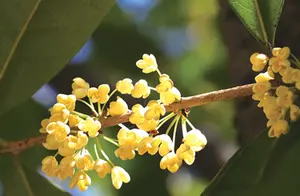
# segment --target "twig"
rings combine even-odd
[[[252,89],[253,84],[249,84],[247,85],[239,86],[231,88],[215,91],[188,97],[184,97],[181,101],[165,106],[168,112],[172,111],[176,112],[178,110],[183,109],[190,108],[221,100],[232,99],[234,98],[248,96],[253,94]],[[16,141],[10,141],[5,143],[4,145],[0,146],[0,153],[19,153],[33,146],[38,145],[44,142],[46,138],[46,134],[42,134],[42,135],[22,140]],[[128,122],[131,112],[120,116],[102,118],[104,117],[100,117],[101,125],[102,123],[102,128],[115,126],[121,123]]]

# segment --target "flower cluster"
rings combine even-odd
[[[258,74],[255,78],[256,83],[253,87],[253,99],[259,101],[258,107],[262,107],[265,114],[268,119],[267,126],[269,129],[269,137],[280,137],[280,136],[288,133],[288,121],[295,121],[300,115],[300,108],[296,105],[295,100],[300,89],[300,75],[299,62],[295,57],[295,61],[288,59],[291,56],[289,47],[284,47],[282,48],[273,48],[272,53],[273,56],[269,59],[265,54],[254,53],[250,58],[252,65],[252,69],[257,72],[266,70],[266,72]]]
[[[142,155],[146,153],[153,155],[157,153],[162,157],[160,164],[161,169],[167,169],[171,172],[176,172],[184,162],[190,166],[195,160],[195,153],[203,149],[207,143],[206,137],[187,119],[186,114],[183,110],[167,112],[165,106],[181,100],[181,94],[167,74],[162,74],[159,70],[155,57],[152,55],[144,54],[141,60],[136,61],[136,66],[141,69],[143,73],[157,72],[159,76],[159,82],[156,87],[150,87],[146,80],[141,79],[135,83],[129,78],[122,79],[117,82],[114,90],[111,91],[109,84],[102,84],[97,87],[92,87],[83,78],[74,78],[72,85],[72,94],[68,95],[62,94],[57,95],[57,103],[52,106],[49,110],[51,114],[49,118],[42,120],[40,132],[47,135],[46,140],[42,145],[47,149],[56,151],[55,155],[45,157],[42,161],[42,169],[48,176],[57,177],[62,180],[70,178],[70,188],[77,186],[80,190],[84,191],[91,185],[92,181],[87,172],[90,171],[95,171],[101,179],[111,173],[112,184],[116,189],[120,189],[123,183],[127,183],[131,180],[129,174],[121,167],[114,164],[103,149],[101,143],[106,141],[116,145],[115,156],[123,160],[129,160],[134,158],[137,154]],[[125,115],[131,113],[129,120],[136,128],[130,129],[122,124],[118,124],[120,128],[116,139],[106,136],[102,128],[101,120],[111,117]],[[139,98],[146,99],[152,91],[159,94],[159,100],[151,100],[144,106],[137,104],[129,110],[127,103],[120,97],[126,93],[134,98]],[[182,142],[177,149],[175,145],[176,135],[179,122],[181,122],[183,135]],[[91,114],[86,114],[76,110],[76,104],[83,103],[91,110]],[[164,134],[159,134],[158,130],[164,124],[173,118]],[[113,95],[119,93],[115,100],[111,100]],[[169,134],[173,131],[172,140]],[[187,124],[192,128],[189,132]],[[95,147],[90,150],[90,146]],[[92,149],[94,153],[89,153]]]

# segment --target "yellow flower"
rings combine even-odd
[[[269,137],[274,138],[272,137],[276,137],[279,138],[283,133],[284,135],[288,133],[288,122],[285,120],[279,120],[270,128],[269,133]]]
[[[58,165],[58,163],[54,156],[49,156],[45,157],[42,161],[42,171],[46,173],[48,176],[53,177],[57,175]]]
[[[167,154],[161,159],[160,164],[160,168],[164,170],[167,169],[171,172],[173,173],[177,172],[180,167],[182,164],[182,160],[180,159],[179,158],[174,152],[171,152]]]
[[[44,119],[41,121],[41,126],[43,127],[39,129],[39,132],[42,133],[47,133],[46,128],[49,123],[50,123],[49,119]]]
[[[143,119],[145,120],[142,123],[138,124],[136,124],[137,127],[142,130],[147,131],[151,131],[156,129],[159,123],[159,120],[150,119],[152,120]]]
[[[147,109],[143,107],[143,106],[139,104],[135,104],[132,108],[132,115],[130,115],[129,120],[130,123],[135,124],[140,124],[144,122],[144,114],[146,110]]]
[[[123,183],[124,181],[124,183],[128,183],[130,181],[130,177],[128,173],[122,168],[118,166],[114,166],[112,169],[111,173],[112,181],[113,186],[117,189],[120,189]]]
[[[173,81],[171,80],[167,74],[162,74],[159,79],[160,83],[160,84],[156,86],[156,90],[160,93],[169,91],[171,89],[174,87]]]
[[[70,115],[70,111],[68,109],[67,110],[65,105],[60,103],[56,103],[53,107],[49,109],[51,114],[51,116],[49,120],[51,121],[49,122],[55,122],[59,121],[63,122],[67,122]]]
[[[250,60],[250,61],[252,65],[252,70],[256,72],[262,71],[265,67],[268,61],[268,57],[264,54],[255,53],[251,55]]]
[[[281,47],[275,47],[277,48],[273,48],[272,51],[273,56],[277,57],[281,59],[287,59],[289,57],[290,53],[290,49],[287,47],[279,48]]]
[[[111,173],[111,169],[112,169],[110,164],[107,161],[100,159],[96,160],[95,163],[94,168],[100,178],[104,178],[106,175]]]
[[[85,97],[87,94],[88,90],[90,86],[85,80],[79,77],[77,77],[73,79],[72,88],[73,89],[72,94],[76,96],[76,98],[80,99]]]
[[[88,90],[88,97],[91,98],[92,102],[94,103],[98,102],[102,104],[106,103],[108,101],[109,97],[110,88],[109,85],[105,84],[101,84],[103,85],[99,85],[98,88],[93,87]]]
[[[68,136],[68,147],[75,150],[78,150],[87,145],[88,141],[88,138],[86,134],[81,131],[78,131],[77,134],[77,136],[71,135]]]
[[[118,116],[124,114],[128,112],[128,108],[127,104],[122,98],[118,97],[117,96],[117,100],[115,101],[110,102],[110,106],[108,110],[109,114],[112,116]]]
[[[48,134],[53,135],[54,135],[56,141],[61,142],[62,142],[66,139],[68,134],[70,133],[70,129],[69,126],[59,121],[57,122],[53,122],[49,123],[47,127],[46,128]]]
[[[269,60],[269,64],[271,67],[273,72],[276,73],[280,72],[283,69],[287,67],[290,67],[290,61],[287,59],[281,59],[277,57],[273,57]]]
[[[67,157],[65,156],[70,156],[74,155],[75,151],[74,149],[70,148],[68,144],[69,143],[66,139],[59,148],[58,151],[58,153],[62,156]]]
[[[117,135],[118,141],[120,146],[124,146],[129,147],[136,148],[140,142],[143,138],[148,136],[148,133],[142,130],[138,129],[131,129],[133,130],[126,129],[122,129],[124,128],[120,129]]]
[[[266,73],[261,73],[255,77],[255,80],[257,83],[262,82],[266,82],[270,80],[271,80],[275,79],[271,77],[268,73],[269,72],[264,72]]]
[[[276,100],[278,105],[282,107],[290,107],[292,105],[293,101],[293,92],[289,90],[289,88],[285,86],[280,86],[278,87],[277,87],[276,91],[276,95],[278,96]]]
[[[62,94],[58,94],[57,97],[57,102],[65,105],[66,106],[66,110],[67,109],[70,111],[74,111],[76,102],[76,96],[74,95],[68,95]]]
[[[131,93],[132,97],[137,98],[141,98],[141,97],[145,99],[146,98],[150,95],[150,89],[146,80],[140,79],[142,80],[140,80],[135,84],[133,89]]]
[[[159,120],[161,115],[162,116],[165,115],[166,111],[165,107],[157,101],[155,100],[151,100],[147,105],[148,108],[146,112],[145,113],[145,118],[148,120],[154,119],[155,120]]]
[[[123,160],[130,160],[134,158],[135,156],[135,152],[133,147],[129,146],[123,146],[119,147],[119,148],[115,150],[115,156]]]
[[[98,136],[99,133],[98,132],[101,128],[101,123],[97,120],[93,120],[93,118],[89,117],[88,116],[86,120],[82,120],[80,123],[79,121],[78,128],[84,132],[88,132],[89,136],[93,138]]]
[[[57,150],[62,144],[63,143],[56,140],[54,135],[47,135],[46,140],[46,142],[42,144],[46,149],[51,150]]]
[[[183,141],[186,145],[190,146],[193,151],[197,152],[201,150],[205,147],[207,143],[207,139],[206,138],[200,131],[201,130],[194,129],[190,131],[189,131],[183,139]]]
[[[150,150],[151,152],[152,147],[151,142],[152,144],[153,138],[148,136],[149,137],[144,137],[137,146],[139,155],[143,155]]]
[[[161,156],[164,156],[170,152],[173,148],[173,143],[169,135],[165,134],[161,134],[153,138],[153,140],[151,144],[152,146],[152,148],[148,150],[148,153],[152,155],[156,154],[158,150]]]
[[[94,162],[93,158],[88,151],[88,150],[85,149],[80,153],[75,156],[76,163],[76,167],[81,170],[87,171],[89,170],[93,170],[94,168],[95,160]]]
[[[167,105],[181,100],[181,94],[179,90],[175,87],[172,88],[168,91],[160,93],[160,99],[163,103],[163,104]]]
[[[128,78],[124,78],[126,79],[121,80],[116,83],[116,89],[122,94],[131,94],[131,92],[133,89],[133,87],[132,80]]]
[[[156,60],[155,56],[151,54],[150,55],[146,54],[144,54],[141,59],[136,62],[136,66],[141,69],[142,69],[143,74],[144,73],[150,73],[156,71],[158,66]]]
[[[179,148],[177,149],[176,154],[177,155],[179,159],[184,160],[188,165],[192,165],[195,160],[195,151],[191,149],[191,147],[189,145],[185,144],[181,144]]]
[[[260,82],[255,84],[254,84],[252,89],[255,94],[263,94],[270,90],[271,88],[271,83],[269,82]]]
[[[282,81],[286,84],[290,84],[294,82],[293,79],[294,70],[297,70],[290,67],[287,67],[283,69],[279,72],[282,77]]]
[[[76,164],[74,157],[72,156],[66,156],[68,157],[64,157],[60,162],[59,169],[57,173],[58,177],[62,180],[64,180],[69,177],[72,177],[74,175],[75,171],[75,162]]]
[[[296,121],[297,119],[300,115],[300,110],[298,106],[293,104],[290,106],[290,117],[291,121]]]
[[[87,189],[91,184],[91,178],[83,171],[81,170],[77,172],[76,173],[71,180],[70,184],[70,188],[74,188],[76,185],[77,184],[79,190],[84,191],[88,190]]]
[[[73,114],[70,114],[69,117],[68,121],[69,127],[73,128],[71,127],[77,127],[79,123],[82,119],[78,116]]]

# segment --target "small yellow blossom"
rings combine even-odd
[[[135,156],[135,152],[133,147],[129,146],[123,146],[119,147],[119,148],[115,150],[115,156],[123,160],[130,160],[134,158]]]
[[[168,91],[160,93],[160,100],[161,100],[163,104],[167,105],[181,100],[181,94],[179,90],[175,87],[172,88]]]
[[[81,170],[88,171],[88,170],[92,170],[94,169],[94,165],[95,161],[94,162],[93,158],[88,151],[89,150],[84,149],[83,151],[82,149],[82,152],[75,156],[76,163],[76,167]]]
[[[156,71],[158,66],[156,60],[155,56],[151,54],[150,55],[146,54],[144,54],[141,59],[136,62],[136,66],[141,69],[142,69],[143,73],[150,73]]]
[[[144,121],[142,123],[138,124],[135,125],[140,129],[145,131],[149,131],[156,130],[157,127],[159,123],[159,120],[152,119],[150,120],[144,119]]]
[[[122,94],[131,94],[131,90],[132,91],[134,87],[133,88],[132,80],[128,78],[124,78],[126,79],[121,80],[116,83],[116,89]]]
[[[68,140],[65,140],[60,147],[59,146],[58,152],[60,155],[65,157],[74,155],[75,151],[74,149],[70,148],[68,144],[69,144]]]
[[[82,120],[79,116],[72,114],[69,115],[68,123],[70,128],[77,127],[80,121],[82,121]]]
[[[146,131],[138,129],[130,129],[132,130],[121,128],[123,129],[120,129],[117,135],[118,141],[120,146],[125,146],[129,147],[136,148],[137,146],[143,138],[148,136],[148,134]]]
[[[300,115],[300,110],[298,106],[293,104],[290,106],[290,117],[291,121],[296,121],[297,119]]]
[[[47,127],[46,128],[48,134],[53,135],[54,135],[56,141],[60,142],[64,141],[67,137],[67,136],[70,132],[70,130],[69,126],[59,121],[57,122],[53,122],[49,123]]]
[[[84,171],[80,170],[75,173],[75,174],[72,178],[69,186],[71,187],[69,188],[73,188],[77,185],[79,190],[84,191],[88,190],[87,189],[91,184],[91,179]]]
[[[47,126],[50,122],[50,120],[46,118],[47,119],[43,119],[41,122],[41,124],[42,128],[39,129],[40,133],[47,133],[46,128]]]
[[[49,122],[55,122],[59,121],[63,122],[67,122],[70,115],[70,111],[67,109],[65,105],[60,103],[56,103],[53,107],[49,109],[51,114],[51,116],[49,120],[51,121]]]
[[[152,146],[152,148],[148,150],[148,153],[152,155],[156,154],[158,150],[160,155],[160,156],[164,156],[170,152],[173,148],[173,143],[169,135],[165,134],[161,134],[153,138],[153,140],[151,144]]]
[[[202,134],[200,130],[194,129],[190,131],[189,131],[183,139],[183,141],[186,145],[190,146],[193,151],[197,152],[201,150],[206,146],[207,142],[207,141],[206,137]]]
[[[78,131],[77,136],[71,135],[68,136],[68,147],[75,150],[78,150],[87,145],[88,141],[88,138],[86,134],[81,131]]]
[[[127,104],[121,97],[117,97],[117,100],[115,101],[110,102],[110,106],[108,110],[109,114],[112,116],[118,116],[124,114],[128,112],[128,108]]]
[[[57,97],[57,102],[65,105],[66,106],[66,110],[67,109],[70,111],[74,111],[76,102],[76,96],[74,95],[68,95],[62,94],[58,94]]]
[[[90,86],[85,80],[79,77],[77,77],[73,79],[72,88],[73,89],[72,94],[76,96],[76,98],[80,99],[85,97],[87,94],[88,90]]]
[[[149,137],[144,137],[137,146],[139,155],[144,155],[146,152],[151,151],[152,147],[152,144],[151,146],[153,139],[154,138],[147,136]]]
[[[53,177],[57,175],[58,165],[58,163],[54,156],[49,156],[45,157],[42,161],[42,171],[46,173],[48,176]]]
[[[165,115],[166,111],[165,107],[157,101],[155,100],[151,100],[147,105],[148,108],[146,112],[145,113],[145,118],[148,120],[154,119],[155,120],[159,120],[161,115],[162,116]]]
[[[57,175],[61,180],[65,180],[66,178],[71,177],[74,175],[75,171],[75,162],[76,164],[74,157],[72,156],[66,156],[68,157],[64,157],[60,162],[59,167],[57,174]]]
[[[171,152],[167,154],[161,159],[160,164],[160,168],[164,170],[167,169],[171,172],[173,173],[177,172],[180,167],[182,164],[182,160],[180,159],[179,158],[174,152]]]
[[[56,140],[54,135],[47,135],[46,140],[46,142],[42,144],[46,149],[51,150],[57,150],[61,145],[63,143]]]
[[[287,47],[279,48],[281,47],[276,47],[272,49],[272,52],[273,56],[278,57],[280,59],[287,59],[289,57],[290,53],[290,49]]]
[[[287,59],[280,59],[277,57],[273,57],[269,60],[269,64],[272,69],[273,72],[276,73],[280,72],[281,70],[285,68],[290,67],[290,61]]]
[[[275,137],[279,138],[282,134],[284,135],[288,133],[288,122],[285,120],[279,120],[270,128],[269,133],[269,137]]]
[[[99,133],[97,132],[101,129],[101,125],[100,121],[96,120],[92,119],[94,118],[89,117],[85,120],[83,120],[78,124],[78,128],[84,132],[88,132],[89,136],[93,138],[98,136]]]
[[[261,73],[256,76],[255,79],[255,80],[257,83],[262,82],[266,82],[270,80],[271,80],[275,79],[271,77],[268,72],[264,72],[266,73]]]
[[[146,80],[140,79],[142,80],[140,80],[135,84],[133,89],[131,93],[132,97],[137,98],[141,98],[141,97],[145,99],[146,98],[149,96],[151,91]]]
[[[276,91],[276,95],[278,96],[276,100],[277,100],[278,105],[282,107],[290,107],[288,106],[292,105],[293,101],[293,92],[288,89],[288,87],[284,86],[280,86],[278,87],[277,87]]]
[[[128,173],[122,168],[118,166],[114,166],[111,171],[112,182],[113,186],[117,189],[120,189],[123,183],[124,181],[124,183],[128,183],[130,181],[130,177]]]
[[[254,84],[252,88],[253,92],[253,93],[258,94],[264,94],[271,89],[271,83],[269,82],[261,82]]]
[[[191,147],[189,145],[185,144],[181,144],[179,148],[176,151],[176,155],[177,155],[179,159],[184,160],[186,164],[191,165],[194,163],[195,159],[195,151],[191,149]]]
[[[110,164],[106,161],[101,159],[99,159],[95,161],[94,168],[100,178],[104,178],[106,175],[111,173],[111,169],[112,169]]]
[[[108,95],[110,91],[110,89],[109,85],[105,84],[101,84],[103,85],[99,85],[98,88],[93,87],[88,90],[88,96],[92,101],[94,103],[98,102],[99,103],[103,104],[107,102],[109,98],[109,95]]]
[[[140,124],[144,122],[144,114],[146,110],[147,109],[143,107],[143,106],[139,104],[135,104],[132,108],[132,115],[130,115],[129,122],[133,124]]]
[[[283,69],[279,72],[282,77],[282,81],[286,84],[290,84],[294,82],[293,79],[294,69],[290,67],[287,67]]]
[[[166,92],[173,88],[174,86],[173,82],[169,77],[167,74],[162,74],[159,79],[160,82],[161,83],[156,86],[156,89],[159,93]]]
[[[268,61],[268,57],[264,54],[255,53],[251,55],[250,60],[250,61],[252,65],[252,70],[256,72],[262,71],[265,67]]]

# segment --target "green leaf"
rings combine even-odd
[[[23,1],[12,0],[8,1],[0,1],[0,90],[1,94],[0,99],[0,115],[29,98],[35,91],[59,72],[64,66],[76,53],[88,39],[96,28],[102,19],[115,2],[114,0],[31,0]]]
[[[38,174],[37,171],[31,170],[26,167],[19,162],[18,157],[7,155],[3,156],[3,154],[0,158],[0,179],[4,186],[4,196],[41,196],[39,195],[48,196],[65,196],[69,195],[69,194],[60,190],[54,186],[43,177]]]
[[[284,4],[284,0],[229,0],[229,3],[244,24],[251,33],[259,42],[263,44],[268,48],[270,42],[273,46],[274,44],[276,29],[282,10]]]
[[[300,158],[299,154],[300,150],[300,134],[299,130],[300,124],[300,120],[296,123],[291,125],[290,129],[290,133],[277,139],[272,139],[268,137],[267,131],[265,131],[245,147],[241,148],[226,164],[203,192],[201,196],[211,196],[220,195],[224,196],[241,195],[270,195],[274,196],[291,195],[299,195],[300,189],[300,180],[299,182],[300,171],[299,167],[300,163]]]

